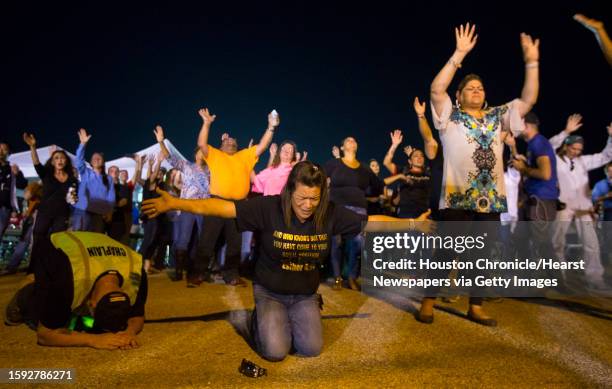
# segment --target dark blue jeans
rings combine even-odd
[[[73,231],[85,231],[103,233],[105,232],[105,224],[102,215],[79,209],[75,208],[72,215],[71,226]]]
[[[204,216],[182,211],[174,225],[178,229],[174,235],[174,249],[186,251],[191,247],[190,242],[192,235],[194,224],[197,228],[197,237],[201,236],[203,228],[203,217]]]
[[[287,356],[293,346],[296,354],[307,357],[313,357],[320,354],[323,346],[322,327],[319,305],[319,298],[316,293],[308,295],[285,295],[272,292],[258,284],[253,284],[255,304],[255,321],[252,327],[254,331],[253,335],[258,353],[264,358],[271,361],[281,361]]]
[[[34,227],[33,224],[29,225],[24,233],[23,232],[20,240],[17,244],[12,255],[6,270],[16,271],[20,264],[25,258],[26,252],[32,241]]]
[[[348,273],[349,278],[356,279],[359,275],[359,260],[364,241],[363,234],[360,234],[348,237],[344,237],[346,256],[348,261],[349,275]],[[343,249],[341,245],[343,237],[336,235],[331,239],[331,254],[330,252],[333,275],[335,279],[342,276]],[[349,206],[344,207],[358,214],[363,215],[367,215],[367,210],[364,208]]]

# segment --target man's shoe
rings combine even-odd
[[[201,278],[198,276],[188,276],[187,281],[187,288],[195,288],[200,286],[202,282]]]
[[[22,324],[24,321],[17,302],[17,292],[10,301],[7,306],[5,312],[5,318],[4,323],[8,326],[16,326]]]
[[[175,254],[175,270],[174,275],[172,278],[173,281],[179,281],[183,279],[184,268],[188,260],[188,252],[184,250],[177,250]]]

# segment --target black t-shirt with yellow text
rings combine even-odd
[[[317,232],[312,217],[301,224],[294,216],[291,227],[286,226],[283,217],[280,196],[265,196],[236,202],[237,225],[240,231],[259,231],[261,240],[259,256],[255,268],[255,282],[276,293],[283,294],[311,294],[316,292],[319,284],[319,265],[329,258],[332,235],[354,235],[360,232],[365,218],[343,207],[335,206],[330,202],[327,219],[324,224],[324,231]]]

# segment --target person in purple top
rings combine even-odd
[[[182,186],[180,193],[180,198],[187,199],[204,199],[210,197],[209,187],[210,181],[210,172],[199,146],[194,151],[194,162],[189,162],[170,152],[164,142],[164,132],[162,127],[157,125],[154,132],[163,155],[173,168],[181,172]],[[178,229],[177,236],[178,240],[174,241],[174,252],[176,273],[173,278],[176,282],[183,279],[183,269],[188,265],[187,274],[188,282],[187,287],[197,286],[200,275],[205,272],[203,261],[195,259],[189,263],[189,250],[193,245],[192,239],[194,227],[198,230],[196,237],[201,237],[203,230],[203,216],[181,211],[175,225]]]

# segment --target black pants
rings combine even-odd
[[[530,196],[521,210],[520,219],[529,222],[527,226],[522,226],[519,232],[519,239],[530,244],[519,245],[518,253],[521,258],[554,258],[555,256],[552,244],[553,228],[553,223],[556,219],[557,209],[557,200],[544,200],[540,199],[535,196]]]
[[[34,225],[33,236],[30,266],[29,264],[28,273],[36,273],[36,267],[39,264],[41,257],[48,255],[41,248],[41,243],[45,240],[49,240],[51,234],[67,230],[69,218],[68,215],[51,216],[38,212]]]
[[[203,231],[198,243],[195,267],[196,272],[201,274],[207,271],[212,266],[215,255],[216,243],[221,236],[224,237],[227,246],[226,250],[225,263],[222,269],[224,280],[229,281],[239,278],[239,272],[242,238],[237,228],[235,219],[227,219],[211,216],[205,218]]]
[[[491,223],[479,223],[482,222],[500,222],[500,213],[481,213],[467,210],[447,209],[442,209],[440,212],[440,222],[464,222],[461,225],[461,234],[465,236],[480,236],[487,233],[487,242],[492,242],[497,241],[497,237],[499,233],[499,228],[491,228]],[[451,261],[456,258],[461,256],[451,249],[443,249],[434,254],[434,258],[443,258],[448,261]],[[490,244],[485,244],[485,247],[481,250],[474,249],[470,250],[470,257],[477,258],[488,258],[491,249]],[[442,269],[428,272],[428,277],[433,278],[448,278],[450,271]],[[440,231],[444,237],[446,235],[452,236],[457,233],[457,226],[450,223],[447,227]],[[483,297],[470,297],[469,302],[472,305],[482,305]],[[432,289],[435,293],[437,289]]]
[[[143,223],[143,241],[139,251],[145,260],[146,259],[151,260],[155,252],[166,243],[163,238],[165,234],[164,230],[165,226],[165,221],[158,217],[158,218],[147,219]]]
[[[34,282],[27,284],[17,291],[13,301],[10,302],[16,304],[24,322],[32,329],[36,329],[39,319],[41,300],[37,299],[36,286]]]

